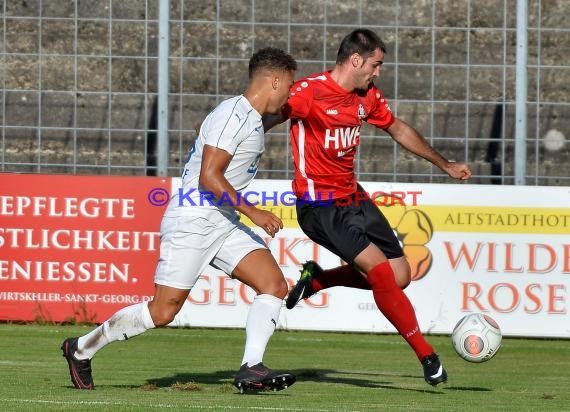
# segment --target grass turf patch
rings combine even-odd
[[[435,346],[449,374],[448,383],[433,388],[424,382],[421,365],[403,339],[394,335],[277,331],[270,342],[264,361],[267,366],[297,374],[297,382],[285,391],[240,395],[231,383],[242,358],[244,331],[227,329],[157,329],[127,341],[113,343],[99,352],[92,362],[96,391],[81,391],[73,388],[68,375],[67,365],[59,349],[64,337],[86,334],[92,327],[72,326],[0,324],[0,402],[5,410],[45,411],[50,410],[103,410],[126,411],[160,410],[233,411],[302,411],[325,412],[348,411],[460,411],[471,410],[542,411],[567,410],[570,403],[570,342],[566,340],[516,339],[503,338],[503,346],[495,358],[483,364],[474,364],[463,361],[453,351],[449,336],[429,336],[428,340]]]

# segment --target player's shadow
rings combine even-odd
[[[401,383],[395,383],[393,378],[407,378],[421,381],[425,385],[423,376],[374,373],[359,373],[331,369],[303,368],[305,369],[287,370],[297,376],[297,384],[305,382],[328,383],[357,386],[357,387],[386,389],[436,394],[443,394],[442,389],[446,390],[465,391],[490,391],[490,389],[478,387],[454,387],[441,386],[432,388],[428,386],[424,389],[403,386]],[[221,385],[226,384],[233,385],[233,378],[236,372],[232,370],[225,370],[208,373],[179,373],[175,375],[157,378],[151,378],[147,380],[147,384],[160,388],[166,388],[171,387],[176,384],[186,384],[191,383],[209,385]]]
[[[443,389],[451,391],[467,391],[480,392],[491,391],[493,390],[489,388],[475,387],[469,387],[451,386],[447,386],[443,388]]]
[[[171,388],[176,386],[183,387],[187,384],[206,385],[226,385],[229,387],[233,388],[233,381],[236,371],[225,370],[227,371],[218,371],[211,373],[181,373],[171,376],[156,378],[149,378],[146,384],[154,388]],[[246,391],[246,395],[265,395],[269,392],[251,391]],[[287,392],[277,392],[281,395],[288,396]],[[236,395],[240,393],[234,388]]]
[[[227,370],[225,371],[218,371],[210,373],[179,373],[175,375],[157,378],[150,378],[146,380],[148,384],[161,388],[170,387],[175,384],[184,384],[193,382],[197,384],[215,385],[216,384],[221,385],[227,383],[233,383],[233,378],[236,372],[234,371]]]
[[[305,381],[311,381],[319,383],[325,382],[330,383],[348,385],[369,388],[377,388],[425,393],[442,394],[439,390],[427,388],[425,389],[420,389],[409,387],[405,387],[393,382],[393,377],[402,377],[414,379],[421,379],[423,382],[423,377],[417,376],[391,374],[375,373],[368,372],[362,373],[357,373],[350,371],[343,371],[328,369],[301,369],[294,372],[296,374],[298,382]],[[362,377],[353,376],[358,375]]]

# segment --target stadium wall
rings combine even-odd
[[[385,214],[402,243],[411,265],[414,279],[406,291],[415,308],[423,332],[447,334],[465,313],[484,312],[496,319],[506,336],[553,337],[570,338],[568,306],[568,280],[570,276],[570,188],[550,187],[389,183],[365,182],[363,186]],[[101,322],[121,307],[152,298],[154,270],[158,256],[160,219],[171,194],[177,192],[181,180],[175,178],[1,174],[0,182],[4,192],[0,196],[0,321]],[[332,288],[301,303],[291,311],[283,310],[278,326],[283,329],[294,329],[391,333],[396,331],[377,310],[370,292],[341,288]],[[307,259],[315,259],[326,269],[343,263],[338,258],[306,237],[298,227],[290,182],[285,180],[257,180],[242,193],[244,198],[279,215],[286,227],[273,239],[254,228],[263,237],[291,285],[296,281],[301,264]],[[224,327],[243,327],[254,291],[210,267],[197,283],[182,311],[171,326]]]
[[[150,176],[157,174],[158,137],[168,128],[169,176],[181,175],[188,150],[196,139],[195,125],[224,99],[243,92],[247,82],[247,62],[254,51],[266,46],[280,47],[290,52],[299,63],[298,78],[333,67],[341,39],[354,28],[369,27],[380,34],[388,46],[382,72],[376,82],[398,117],[416,127],[446,158],[468,161],[474,174],[469,183],[502,185],[515,183],[515,115],[516,109],[517,17],[515,0],[234,0],[230,1],[178,0],[18,1],[0,0],[0,161],[1,172]],[[527,98],[526,185],[570,186],[570,80],[568,0],[534,0],[528,2]],[[419,183],[447,183],[449,177],[435,166],[411,156],[384,132],[363,123],[355,170],[359,180]],[[294,173],[286,124],[271,129],[257,177],[290,180]],[[159,88],[158,68],[166,63],[159,55],[159,27],[166,18],[169,25],[169,88]],[[158,126],[158,98],[168,98],[168,125]],[[170,3],[170,16],[159,13],[159,4]]]

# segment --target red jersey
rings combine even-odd
[[[356,192],[356,177],[354,171],[354,158],[360,142],[360,129],[363,121],[386,130],[395,120],[387,101],[379,90],[373,84],[362,95],[344,89],[335,82],[328,71],[307,77],[296,82],[292,87],[288,103],[284,106],[283,113],[286,117],[291,119],[290,137],[295,165],[295,177],[293,183],[293,189],[299,199],[316,201],[343,198]]]

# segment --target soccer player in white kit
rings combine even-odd
[[[94,389],[90,361],[98,351],[111,342],[129,339],[150,329],[169,324],[182,307],[200,274],[210,264],[251,287],[256,293],[246,321],[246,343],[241,367],[235,377],[234,384],[242,392],[247,389],[262,390],[282,390],[294,383],[296,378],[292,374],[273,371],[263,365],[262,360],[267,343],[274,331],[288,287],[280,268],[260,237],[238,220],[241,212],[272,237],[283,227],[282,221],[273,213],[259,209],[241,199],[238,192],[246,188],[256,174],[258,163],[264,150],[262,115],[278,113],[287,100],[297,64],[291,56],[280,49],[264,48],[253,55],[249,62],[249,82],[243,94],[224,101],[207,116],[201,126],[199,135],[188,156],[182,178],[182,188],[173,197],[162,219],[160,256],[155,275],[155,293],[152,301],[135,304],[121,309],[101,325],[84,336],[66,339],[61,346],[68,364],[72,382],[77,389]]]

